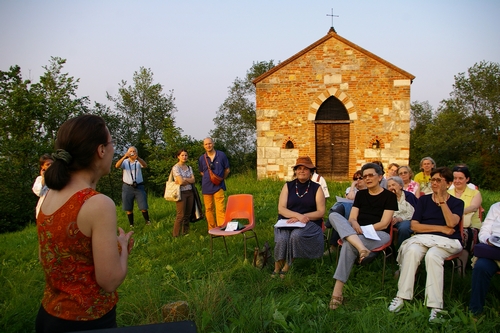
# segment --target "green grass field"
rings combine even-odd
[[[243,260],[243,243],[241,235],[227,238],[229,256],[225,252],[222,239],[214,239],[214,256],[210,256],[210,241],[205,220],[192,224],[189,235],[175,239],[171,236],[175,214],[175,204],[161,198],[149,197],[150,213],[153,226],[145,227],[140,212],[136,210],[135,247],[129,260],[129,274],[118,290],[120,297],[117,310],[119,327],[162,322],[161,308],[164,304],[180,300],[187,301],[190,307],[190,319],[195,321],[199,332],[491,332],[500,331],[499,302],[500,277],[494,279],[484,315],[474,320],[466,310],[469,299],[471,271],[468,267],[465,278],[454,277],[453,294],[449,293],[451,265],[445,266],[445,305],[448,315],[439,323],[428,324],[429,311],[423,304],[425,269],[417,275],[414,300],[407,303],[401,312],[396,314],[388,312],[387,307],[397,290],[397,281],[392,277],[397,265],[390,258],[384,286],[381,282],[382,261],[379,257],[374,263],[366,267],[355,266],[344,289],[345,305],[335,311],[329,311],[328,304],[333,286],[333,275],[335,267],[335,253],[332,263],[328,257],[315,260],[297,259],[285,279],[271,279],[272,264],[261,271]],[[37,238],[35,225],[19,232],[0,235],[0,332],[34,332],[34,323],[43,292],[44,278],[37,257]],[[257,225],[256,229],[261,247],[266,240],[273,246],[273,226],[277,217],[277,201],[283,182],[270,180],[256,181],[254,174],[232,176],[227,180],[228,194],[253,193]],[[329,182],[330,196],[327,207],[333,206],[335,195],[341,196],[348,184]],[[491,204],[500,200],[500,193],[483,191],[483,207],[487,210]],[[119,226],[129,230],[125,213],[117,206]],[[255,241],[251,238],[248,242],[248,257],[252,258]]]

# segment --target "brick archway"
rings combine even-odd
[[[344,179],[349,177],[349,167],[350,153],[349,149],[350,133],[350,124],[355,118],[356,113],[353,110],[353,104],[347,94],[335,88],[331,88],[326,90],[318,96],[317,101],[310,106],[316,111],[315,118],[315,138],[316,164],[319,173],[330,179]]]

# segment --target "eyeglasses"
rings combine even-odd
[[[397,173],[400,175],[407,174],[410,172],[406,171],[404,171]]]
[[[114,147],[116,145],[116,141],[117,140],[113,139],[112,140],[104,144],[107,145],[111,143]]]
[[[354,181],[358,180],[362,180],[364,178],[362,177],[357,177],[353,178]]]
[[[362,177],[363,179],[372,178],[378,176],[378,174],[372,173],[368,174],[364,174]]]
[[[435,182],[439,184],[444,179],[440,178],[431,178],[430,181],[431,183]]]

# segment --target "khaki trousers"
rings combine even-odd
[[[459,241],[441,236],[426,234],[420,234],[407,239],[400,248],[398,257],[398,261],[400,265],[400,273],[397,296],[404,299],[409,300],[413,299],[415,276],[416,271],[420,263],[421,259],[425,256],[425,267],[427,272],[427,276],[425,292],[425,304],[429,307],[443,309],[444,263],[444,259],[460,251],[462,247]]]
[[[208,223],[208,228],[209,230],[216,227],[224,224],[225,214],[225,193],[223,189],[220,190],[213,194],[203,194],[205,209],[205,216]],[[216,215],[217,221],[215,218]]]

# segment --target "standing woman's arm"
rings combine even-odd
[[[133,232],[125,233],[120,227],[118,237],[117,234],[117,229],[116,208],[114,202],[107,196],[100,194],[89,198],[81,209],[77,219],[78,226],[85,235],[92,237],[92,246],[94,261],[96,279],[98,284],[107,292],[113,292],[120,286],[126,276],[128,268],[128,259],[129,253],[133,245],[131,238]]]

